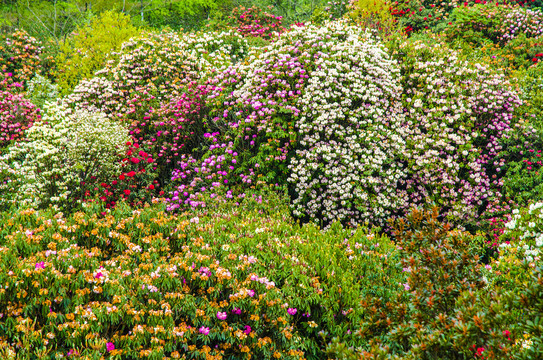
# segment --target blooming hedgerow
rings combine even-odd
[[[111,174],[118,172],[120,168],[120,160],[129,139],[128,130],[121,125],[108,119],[102,114],[91,113],[79,110],[72,112],[64,106],[51,104],[40,121],[36,121],[26,133],[26,141],[13,144],[1,159],[1,169],[7,183],[2,184],[2,193],[14,192],[21,205],[38,206],[42,207],[50,205],[69,206],[83,199],[87,188],[101,182]]]

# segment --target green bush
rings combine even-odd
[[[466,42],[470,43],[474,46],[480,46],[488,42],[498,43],[500,34],[499,27],[502,23],[508,11],[511,11],[511,7],[506,7],[490,2],[487,4],[477,4],[468,7],[464,6],[455,7],[452,11],[450,18],[452,24],[446,28],[446,35],[450,40],[459,38]]]
[[[78,84],[80,80],[91,78],[97,70],[103,68],[106,60],[116,58],[114,52],[120,50],[122,44],[131,38],[139,35],[140,31],[131,24],[130,17],[122,13],[111,11],[106,11],[91,20],[88,24],[80,26],[69,36],[61,47],[56,59],[58,70],[57,81],[63,95],[67,94]]]

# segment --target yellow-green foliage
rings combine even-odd
[[[350,17],[365,27],[378,30],[382,34],[390,34],[396,27],[396,22],[390,10],[391,3],[387,0],[354,0],[351,11],[349,14]]]
[[[94,76],[94,72],[104,67],[105,60],[113,58],[112,52],[119,50],[124,42],[139,34],[140,30],[132,25],[129,16],[124,14],[112,11],[107,11],[94,18],[89,24],[80,27],[65,41],[57,58],[58,70],[58,83],[62,94],[66,94],[70,92],[80,80]]]

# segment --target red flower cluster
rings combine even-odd
[[[229,18],[238,31],[245,36],[260,37],[267,39],[271,38],[274,32],[282,32],[285,30],[281,23],[282,17],[268,13],[259,8],[254,6],[247,9],[244,6],[233,8],[232,14]]]
[[[99,192],[99,199],[106,204],[106,208],[110,208],[114,207],[118,199],[123,198],[129,200],[134,203],[142,199],[142,193],[152,194],[155,189],[159,186],[158,182],[151,173],[147,171],[146,166],[150,167],[154,165],[154,160],[151,155],[140,149],[140,144],[128,142],[129,149],[127,150],[126,155],[121,161],[124,171],[117,178],[112,180],[107,183],[101,183],[101,189],[95,188],[94,190]],[[85,195],[89,197],[93,195],[88,191]]]

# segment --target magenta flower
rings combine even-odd
[[[108,352],[113,351],[115,349],[115,345],[111,342],[109,342],[106,344],[106,348]]]
[[[42,262],[39,262],[35,264],[35,269],[42,268],[40,269],[45,269],[45,264],[42,260]]]
[[[250,297],[254,297],[255,293],[255,291],[253,290],[248,290],[247,292]]]
[[[100,272],[99,272],[93,277],[97,279],[98,279],[104,275]]]
[[[290,315],[295,315],[297,313],[297,309],[295,308],[288,308],[287,313]]]
[[[203,327],[199,328],[199,332],[204,335],[208,335],[210,331],[211,330],[207,327],[201,326]]]
[[[217,315],[216,315],[219,320],[224,320],[228,317],[227,316],[226,312],[217,312]]]
[[[246,325],[245,328],[244,333],[248,335],[250,334],[252,330],[250,326],[248,325]]]

